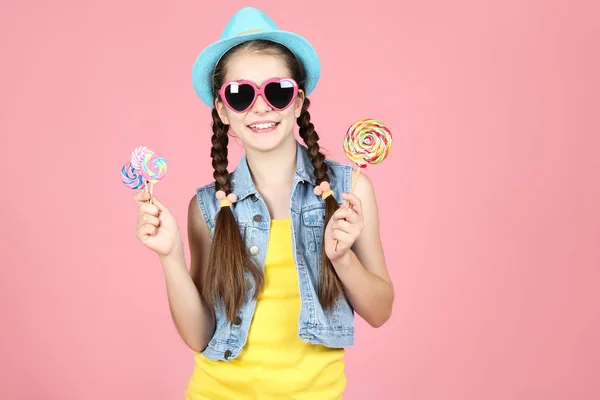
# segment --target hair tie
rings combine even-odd
[[[216,192],[216,197],[219,201],[220,205],[220,208],[227,207],[229,207],[237,201],[237,196],[233,193],[227,194],[226,196],[224,191],[220,190]]]
[[[324,181],[314,188],[314,192],[317,196],[321,195],[323,200],[324,200],[328,197],[334,194],[330,187],[330,183],[325,181]]]

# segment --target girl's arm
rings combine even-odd
[[[357,179],[354,194],[343,194],[342,197],[351,203],[353,209],[347,208],[347,203],[341,207],[331,219],[331,238],[338,236],[340,240],[337,252],[329,250],[331,254],[330,259],[342,283],[345,294],[355,311],[373,327],[378,327],[384,324],[391,316],[394,291],[388,272],[380,238],[378,210],[374,190],[370,181],[363,173],[352,179]]]
[[[183,249],[176,251],[171,255],[159,258],[164,269],[169,305],[172,318],[181,337],[188,347],[197,352],[204,350],[212,336],[215,328],[215,320],[211,310],[205,305],[200,296],[200,290],[208,261],[210,246],[208,229],[200,213],[195,195],[189,203],[188,212],[188,236],[190,251],[190,271],[187,270]]]

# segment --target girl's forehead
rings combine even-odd
[[[229,60],[226,67],[225,81],[231,81],[248,80],[253,82],[258,85],[269,79],[276,77],[282,78],[289,77],[290,73],[282,56],[249,52],[245,52],[236,55]]]

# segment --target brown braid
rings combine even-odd
[[[229,138],[228,134],[229,126],[224,124],[221,120],[216,109],[212,109],[213,126],[213,134],[211,139],[212,145],[211,151],[212,165],[214,169],[213,176],[216,183],[216,190],[222,190],[228,195],[231,191],[231,186],[229,178],[229,173],[227,169],[228,165],[228,146]]]
[[[252,261],[247,253],[236,219],[230,207],[222,207],[216,217],[214,234],[209,256],[206,279],[202,288],[202,297],[211,308],[215,306],[217,299],[223,299],[226,317],[230,322],[234,322],[237,315],[243,305],[245,293],[250,289],[250,284],[245,277],[245,271],[249,271],[255,283],[254,295],[255,299],[262,289],[264,280],[261,269]],[[231,193],[230,175],[227,169],[228,161],[227,157],[228,153],[227,147],[229,139],[227,134],[229,129],[228,125],[223,124],[215,108],[212,112],[213,122],[212,128],[213,132],[211,154],[214,171],[213,176],[216,182],[216,190],[222,190],[227,194]]]
[[[323,237],[321,243],[321,257],[322,261],[321,270],[321,279],[319,287],[319,299],[321,304],[325,309],[332,310],[337,299],[343,295],[343,289],[342,284],[331,262],[325,252],[325,245],[324,241],[325,233],[325,228],[339,205],[333,196],[330,196],[325,199],[325,216]],[[313,165],[317,185],[324,181],[330,182],[327,173],[327,165],[325,162],[325,156],[320,152],[320,148],[318,143],[319,137],[310,120],[310,114],[308,110],[310,103],[309,99],[305,98],[300,115],[297,120],[299,127],[299,134],[306,144],[308,149],[308,153]]]

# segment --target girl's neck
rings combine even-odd
[[[290,185],[293,180],[297,165],[296,156],[297,158],[297,142],[292,135],[291,140],[287,140],[278,147],[269,152],[259,152],[246,151],[246,157],[253,180],[257,189],[266,188],[277,186]]]

